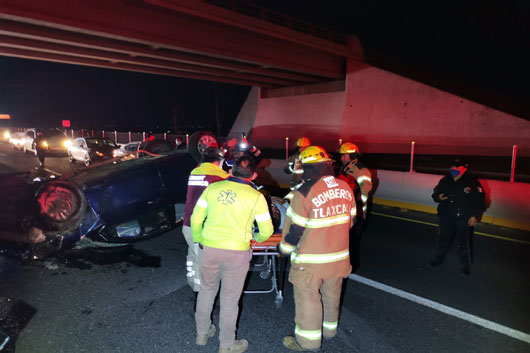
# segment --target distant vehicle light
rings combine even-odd
[[[49,146],[47,141],[43,141],[42,144],[43,147],[47,148]]]
[[[5,139],[9,139],[11,136],[9,132],[10,131],[5,131],[4,133],[4,137]]]
[[[72,146],[72,142],[71,140],[68,140],[64,141],[63,145],[67,148],[70,148]]]
[[[104,155],[102,152],[96,151],[96,155],[97,155],[101,157],[105,156]]]

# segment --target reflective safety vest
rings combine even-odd
[[[196,168],[192,170],[189,177],[183,221],[183,226],[190,226],[190,218],[197,201],[202,193],[209,184],[223,180],[229,177],[228,173],[214,163],[205,162]]]
[[[304,183],[299,189],[294,191],[294,195],[290,206],[287,212],[283,232],[283,238],[280,244],[280,251],[284,254],[290,254],[292,264],[296,264],[308,271],[316,274],[321,278],[344,277],[350,274],[351,270],[349,258],[349,230],[352,224],[352,220],[356,215],[356,207],[353,192],[346,182],[331,176],[324,176],[317,180]]]
[[[351,161],[344,167],[343,172],[346,175],[353,177],[359,186],[361,194],[363,217],[366,218],[367,207],[367,203],[369,198],[369,194],[372,189],[372,180],[371,171],[362,164],[356,160]]]
[[[229,177],[228,179],[209,185],[198,200],[191,217],[191,226],[194,242],[199,242],[203,245],[214,248],[232,250],[250,250],[250,242],[253,236],[252,229],[255,220],[260,232],[254,236],[257,242],[265,242],[272,234],[274,229],[272,223],[267,203],[263,194],[256,190],[254,184],[239,178]]]

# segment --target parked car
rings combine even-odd
[[[8,195],[6,202],[0,203],[0,228],[17,228],[21,233],[33,226],[43,230],[48,239],[43,243],[33,245],[34,256],[41,258],[54,251],[73,247],[82,237],[97,243],[112,243],[125,244],[147,239],[162,233],[174,226],[176,220],[175,205],[185,202],[189,172],[200,162],[194,155],[200,154],[196,149],[204,147],[204,139],[193,135],[193,141],[203,141],[185,150],[172,149],[163,154],[146,151],[151,154],[138,158],[118,158],[102,162],[97,165],[79,168],[63,176],[58,180],[33,181],[20,175],[0,176],[0,192]],[[212,135],[198,132],[197,135],[207,135],[210,142]],[[152,143],[153,147],[162,149],[163,145]]]
[[[13,150],[14,149],[19,150],[23,150],[24,145],[26,141],[25,134],[24,132],[15,132],[9,135],[9,142]]]
[[[121,145],[119,149],[115,149],[113,152],[113,156],[116,157],[124,157],[122,156],[136,157],[138,148],[141,143],[141,141],[134,141],[123,145]]]
[[[113,158],[115,149],[116,150],[120,148],[114,141],[105,138],[89,137],[81,137],[74,140],[68,150],[68,154],[70,162],[81,161],[87,166],[96,161],[100,161]]]
[[[36,137],[40,134],[42,134],[44,138],[41,143],[43,144],[42,147],[47,154],[66,154],[71,141],[60,129],[37,129],[33,128],[29,129],[25,132],[25,140],[23,148],[24,153],[29,152],[33,153],[37,155]]]

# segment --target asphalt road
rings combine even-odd
[[[321,351],[330,353],[375,352],[530,352],[530,302],[529,264],[530,238],[528,233],[486,225],[479,225],[475,239],[475,263],[471,277],[461,277],[454,248],[444,266],[433,269],[426,265],[433,253],[436,230],[434,216],[375,206],[363,237],[362,264],[356,275],[346,281],[338,334],[335,339],[323,342]],[[35,262],[23,265],[11,259],[0,259],[0,326],[15,333],[7,351],[20,353],[127,352],[217,352],[218,342],[216,337],[205,347],[196,346],[193,310],[194,296],[185,279],[185,263],[186,245],[179,227],[158,237],[123,249],[105,250],[74,250],[42,262]],[[249,352],[286,352],[281,343],[283,336],[293,334],[294,306],[291,284],[286,283],[283,305],[278,310],[274,304],[275,294],[247,294],[243,296],[237,337],[249,339]],[[28,156],[13,156],[0,148],[0,166],[14,165],[18,168],[36,168],[36,158]],[[265,288],[270,282],[252,273],[248,286],[254,288]],[[214,311],[214,323],[218,320],[218,307]],[[58,166],[69,166],[57,159]],[[55,165],[50,161],[49,170]]]

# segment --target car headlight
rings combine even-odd
[[[10,135],[9,131],[5,131],[7,132],[4,132],[4,138],[6,139],[10,139],[11,136]]]
[[[48,145],[47,141],[43,141],[42,144],[43,147],[47,148],[48,146]]]
[[[95,152],[97,156],[103,157],[105,155],[101,152],[97,151]]]
[[[69,148],[72,146],[72,141],[70,140],[65,140],[63,143],[64,147]]]

